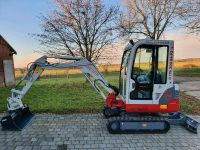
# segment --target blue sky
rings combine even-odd
[[[40,21],[38,17],[42,14],[47,14],[54,6],[53,0],[0,0],[0,34],[11,44],[14,49],[18,52],[17,59],[22,59],[27,56],[33,53],[34,50],[39,48],[39,46],[38,42],[33,39],[29,34],[35,33],[39,33],[41,32],[40,27]]]
[[[18,55],[14,57],[15,59],[15,66],[18,67],[22,67],[26,66],[27,63],[34,60],[35,58],[39,56],[39,54],[35,54],[34,51],[40,49],[39,43],[32,38],[29,34],[35,33],[39,33],[41,32],[40,27],[41,20],[37,17],[48,14],[55,8],[54,0],[0,0],[0,33],[10,44],[18,53]],[[187,54],[184,55],[180,53],[177,58],[198,57],[200,57],[200,53],[197,54],[197,53],[196,49],[200,47],[199,41],[196,41],[196,40],[193,36],[188,38],[191,42],[195,42],[195,44],[191,43],[191,45],[195,45],[193,55],[191,52]],[[120,5],[123,2],[120,0],[103,0],[106,5],[116,4]],[[186,38],[179,34],[179,38],[176,36],[171,34],[169,37],[173,40],[174,39],[176,39],[180,46],[177,47],[181,47],[181,38],[185,39]],[[179,50],[183,52],[184,47]],[[194,40],[191,40],[191,38],[194,38]],[[189,46],[185,46],[189,48],[191,47]]]

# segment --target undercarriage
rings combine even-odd
[[[191,118],[187,116],[186,116],[179,112],[177,113],[164,114],[156,113],[128,113],[123,110],[116,108],[111,109],[107,107],[105,107],[103,111],[104,116],[108,119],[107,128],[109,132],[113,134],[142,133],[142,134],[147,133],[166,133],[170,129],[170,125],[180,125],[184,127],[189,131],[193,133],[197,133],[197,130],[199,123]]]

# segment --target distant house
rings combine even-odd
[[[4,38],[0,35],[0,87],[3,87],[13,85],[15,84],[15,73],[14,68],[13,55],[17,53]]]

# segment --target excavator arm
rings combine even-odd
[[[65,56],[43,56],[34,62],[33,62],[29,68],[28,71],[25,76],[21,78],[20,82],[18,83],[16,87],[11,90],[11,95],[8,99],[7,107],[9,111],[9,115],[3,118],[1,121],[2,126],[8,128],[8,127],[17,129],[15,128],[21,129],[25,127],[25,126],[33,116],[34,115],[30,112],[28,107],[22,103],[22,100],[25,95],[31,87],[33,84],[40,76],[44,70],[53,70],[58,69],[75,68],[80,69],[85,76],[86,78],[96,91],[96,92],[100,94],[104,100],[106,100],[106,96],[103,91],[102,91],[98,85],[101,85],[108,93],[113,93],[115,89],[113,91],[112,87],[106,80],[93,63],[88,61],[87,59],[79,57]],[[54,59],[58,59],[63,60],[69,62],[59,63],[52,63],[47,60],[52,58]],[[25,80],[26,80],[26,82],[24,86],[20,89],[19,90],[19,86],[23,83],[21,82]],[[71,62],[68,61],[73,61]]]
[[[43,56],[35,61],[30,67],[28,70],[27,74],[23,77],[19,83],[16,88],[12,89],[11,92],[12,92],[11,97],[8,98],[8,102],[7,106],[9,111],[12,111],[20,108],[23,107],[22,99],[24,96],[26,94],[33,84],[40,76],[44,70],[61,69],[72,68],[76,68],[80,69],[85,76],[86,78],[96,91],[96,92],[100,94],[104,100],[106,100],[106,96],[105,95],[99,87],[98,88],[97,81],[108,93],[112,93],[113,91],[108,83],[101,73],[99,71],[95,65],[87,60],[87,59],[79,57],[63,56],[53,56],[47,57],[49,56]],[[73,62],[63,63],[52,63],[48,62],[48,58],[60,59],[68,61],[69,60],[73,60]],[[17,89],[23,80],[27,80],[27,82],[23,87],[21,90]]]

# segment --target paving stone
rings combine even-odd
[[[82,149],[80,150],[88,149],[92,149],[96,150],[100,149],[111,150],[173,150],[200,150],[200,134],[193,134],[189,132],[183,128],[179,126],[171,126],[170,131],[166,134],[133,134],[119,135],[117,134],[113,135],[108,132],[106,128],[107,120],[103,118],[102,114],[83,114],[61,115],[37,114],[32,123],[22,131],[6,131],[0,130],[0,150],[48,150],[46,149],[55,150],[65,150]],[[196,120],[200,121],[200,116],[193,116]],[[4,116],[1,113],[0,116]]]
[[[23,146],[18,146],[14,149],[17,150],[23,150]]]

